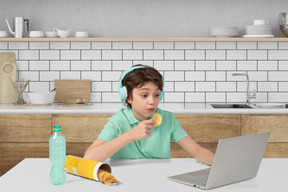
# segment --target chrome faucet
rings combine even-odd
[[[250,99],[256,99],[256,91],[254,88],[252,93],[249,89],[250,83],[248,74],[244,73],[232,73],[232,76],[246,76],[247,87],[246,92],[246,104],[249,105],[250,105]]]

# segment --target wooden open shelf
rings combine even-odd
[[[0,38],[0,41],[28,41],[288,41],[288,38],[284,37],[266,38],[243,38],[239,37],[235,38],[222,38],[204,37],[186,38],[182,38],[174,37],[176,38],[171,37],[163,38],[149,38],[151,37],[146,38],[142,38],[136,37],[138,38],[116,37],[111,38],[107,37],[103,38],[92,37],[90,38]]]

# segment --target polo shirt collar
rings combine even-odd
[[[141,123],[139,122],[141,121],[137,120],[133,113],[131,108],[127,107],[125,111],[126,115],[128,118],[127,119],[130,125],[133,125]]]

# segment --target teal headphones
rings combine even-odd
[[[133,67],[125,71],[122,75],[119,82],[119,95],[122,102],[124,102],[126,98],[127,94],[127,92],[126,87],[122,85],[122,81],[126,75],[136,69],[142,68],[146,66],[136,66],[134,67]],[[164,80],[162,76],[162,90],[160,94],[160,102],[163,98],[163,97],[164,91],[163,93],[164,87]]]

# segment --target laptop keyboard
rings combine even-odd
[[[201,186],[205,186],[207,182],[208,178],[209,175],[203,175],[205,176],[195,177],[191,179],[190,180],[189,178],[187,182],[193,184]]]

